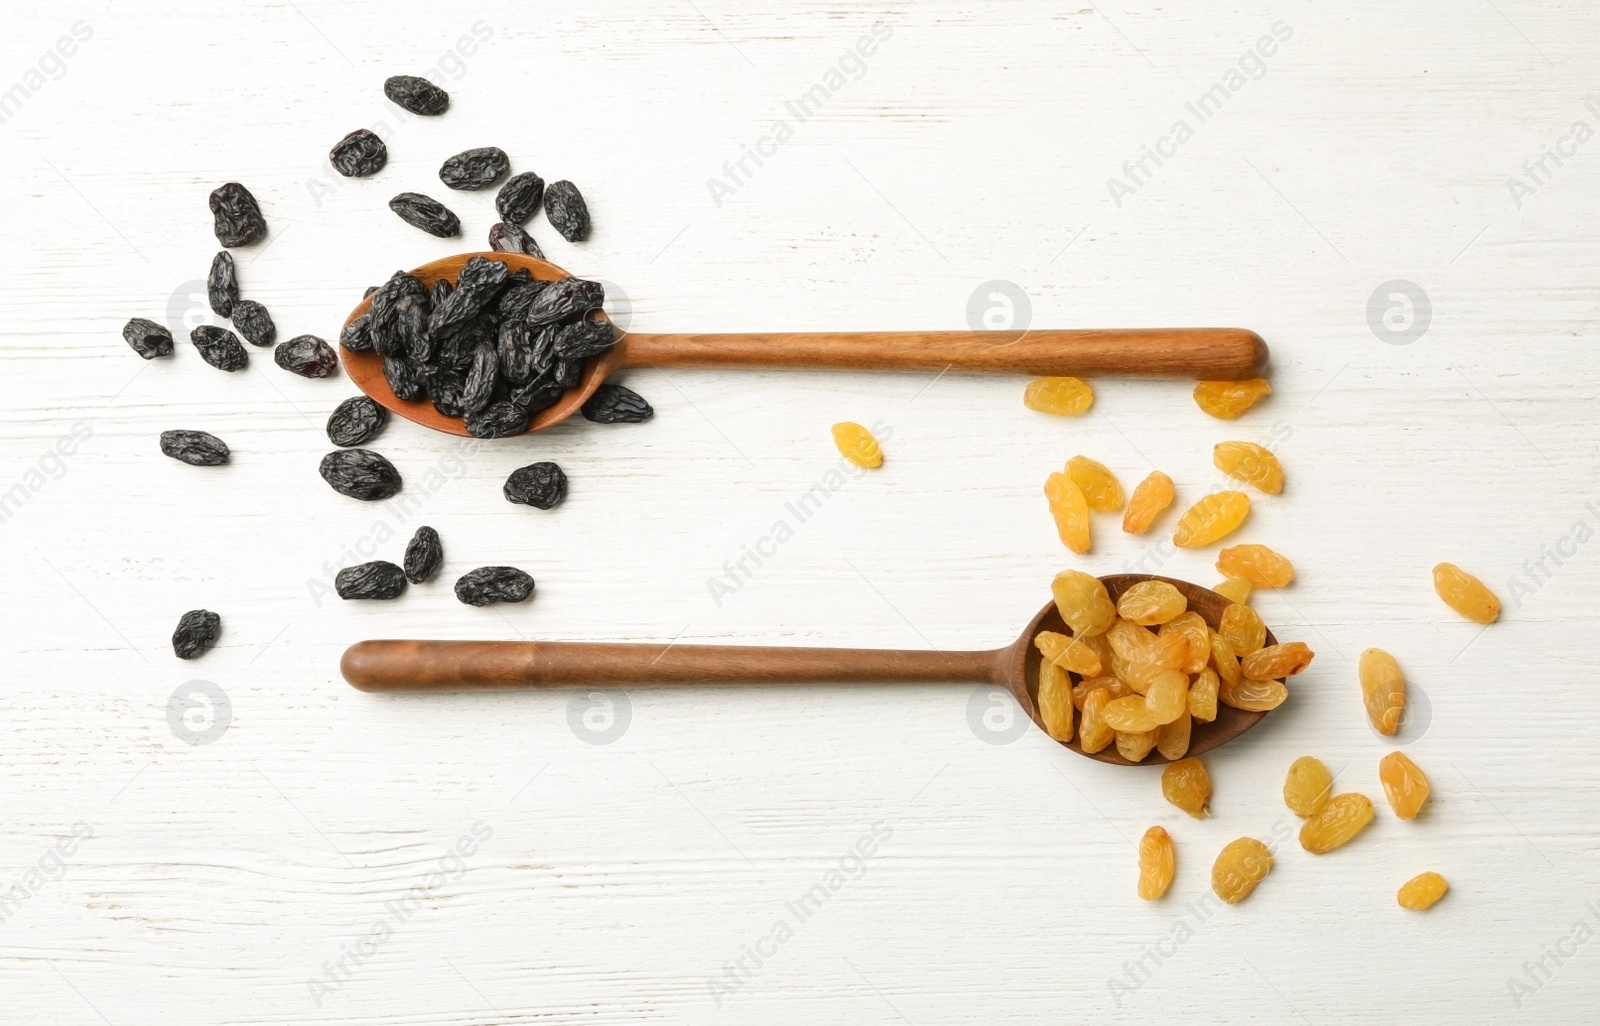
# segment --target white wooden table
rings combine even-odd
[[[1600,991],[1596,614],[1600,363],[1595,354],[1600,25],[1583,2],[1255,3],[1194,10],[1127,3],[606,3],[46,2],[14,0],[0,47],[3,280],[5,737],[0,749],[0,1019],[23,1024],[982,1023],[1201,1022],[1588,1022]],[[244,293],[269,305],[281,333],[333,335],[365,285],[482,240],[493,193],[445,196],[467,224],[464,242],[425,237],[383,208],[402,189],[437,193],[440,160],[479,144],[505,147],[517,168],[579,183],[595,214],[592,240],[574,247],[534,220],[551,260],[609,283],[640,330],[962,328],[984,283],[1014,284],[1038,326],[1248,325],[1272,343],[1274,396],[1233,425],[1202,416],[1183,382],[1100,381],[1092,415],[1059,421],[1022,408],[1020,379],[692,371],[632,373],[658,414],[643,427],[574,424],[462,455],[457,441],[396,421],[377,444],[407,475],[403,501],[366,505],[332,494],[316,474],[326,415],[351,386],[286,375],[259,349],[246,373],[213,371],[181,338],[175,359],[142,363],[118,337],[132,315],[191,326],[207,317],[197,285],[215,251],[205,196],[223,180],[245,181],[266,208],[271,241],[239,253]],[[1319,652],[1288,704],[1243,741],[1210,757],[1214,817],[1195,823],[1161,800],[1157,770],[1113,770],[1062,750],[969,687],[634,692],[610,705],[565,693],[399,698],[354,693],[336,674],[346,644],[380,636],[972,647],[1004,644],[1039,606],[1055,571],[1143,568],[1209,584],[1215,551],[1181,552],[1100,519],[1094,554],[1070,559],[1043,508],[1044,476],[1081,451],[1133,482],[1160,467],[1190,501],[1217,483],[1209,447],[1229,437],[1268,441],[1290,481],[1237,535],[1291,554],[1300,578],[1256,603],[1278,632]],[[1422,819],[1402,824],[1386,809],[1354,678],[1354,657],[1374,644],[1398,655],[1421,713],[1400,739],[1434,784]],[[1287,764],[1310,752],[1380,804],[1377,822],[1350,847],[1317,859],[1300,850],[1278,791]],[[887,425],[884,468],[851,481],[719,603],[709,586],[837,464],[827,427],[843,419]],[[445,578],[383,605],[327,598],[329,577],[361,547],[392,559],[423,522],[444,536]],[[1209,863],[1222,843],[1247,833],[1275,843],[1277,868],[1245,905],[1207,909]],[[1484,632],[1442,608],[1428,580],[1438,560],[1461,562],[1501,591],[1504,619]],[[454,601],[448,581],[482,563],[519,564],[539,581],[528,605],[477,610]],[[1158,822],[1177,839],[1180,876],[1164,902],[1136,900],[1133,840]],[[572,478],[570,499],[548,515],[501,500],[505,474],[532,459],[556,459]],[[362,125],[389,135],[391,164],[373,180],[340,180],[323,159],[335,139]],[[174,426],[213,430],[235,449],[230,467],[199,471],[160,456],[155,436]],[[379,91],[385,76],[433,73],[453,96],[445,118],[401,118]],[[193,664],[174,659],[167,639],[181,611],[221,611],[222,643]],[[1395,887],[1428,867],[1450,878],[1452,893],[1426,916],[1397,909]],[[183,699],[211,686],[229,718],[219,737]]]

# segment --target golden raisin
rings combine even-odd
[[[1189,681],[1187,675],[1177,670],[1165,670],[1154,675],[1144,696],[1146,708],[1161,726],[1187,715],[1187,696]]]
[[[1500,601],[1481,580],[1450,563],[1440,563],[1434,567],[1433,574],[1435,590],[1444,602],[1461,615],[1481,624],[1489,624],[1497,619],[1500,607]]]
[[[1234,603],[1243,604],[1247,602],[1253,590],[1250,580],[1243,577],[1230,576],[1214,587],[1211,590]]]
[[[1300,674],[1312,661],[1315,654],[1302,642],[1289,642],[1263,648],[1245,657],[1241,662],[1241,669],[1246,677],[1261,680],[1272,680]]]
[[[1038,707],[1041,721],[1051,737],[1065,744],[1072,739],[1073,715],[1072,687],[1067,672],[1059,666],[1046,661],[1041,665],[1038,688]]]
[[[1393,656],[1381,649],[1371,648],[1362,652],[1359,658],[1358,675],[1366,711],[1374,729],[1385,735],[1393,735],[1398,730],[1406,704],[1405,681],[1401,670]]]
[[[1220,680],[1215,670],[1208,667],[1196,676],[1190,687],[1188,697],[1188,706],[1190,714],[1193,718],[1202,722],[1212,722],[1216,717]]]
[[[1188,638],[1188,652],[1184,664],[1179,668],[1187,675],[1199,674],[1205,667],[1210,659],[1210,631],[1204,619],[1196,611],[1190,610],[1180,614],[1160,627],[1158,635],[1183,634]]]
[[[1058,612],[1076,637],[1101,634],[1109,628],[1116,618],[1116,610],[1103,583],[1097,578],[1081,571],[1069,570],[1056,575],[1052,582],[1051,589]]]
[[[1430,790],[1428,779],[1421,769],[1402,752],[1396,751],[1384,756],[1379,765],[1379,776],[1392,810],[1399,819],[1408,820],[1415,818],[1428,798]]]
[[[1070,550],[1080,555],[1089,552],[1091,545],[1089,511],[1087,501],[1080,488],[1064,474],[1054,472],[1048,477],[1045,487],[1045,494],[1061,540]]]
[[[1159,754],[1170,760],[1182,759],[1187,753],[1192,735],[1192,719],[1188,712],[1184,711],[1174,720],[1159,729],[1156,747]]]
[[[1214,631],[1210,634],[1211,648],[1211,663],[1224,683],[1237,684],[1243,676],[1231,645],[1219,634]]]
[[[1163,624],[1173,619],[1187,609],[1187,601],[1183,594],[1173,585],[1164,581],[1150,580],[1136,583],[1124,592],[1117,603],[1118,614],[1125,619],[1142,626]]]
[[[1202,381],[1196,384],[1193,394],[1195,401],[1201,410],[1218,419],[1235,420],[1261,399],[1272,392],[1271,386],[1265,379],[1256,378],[1243,381]]]
[[[1294,578],[1293,564],[1285,557],[1266,546],[1258,544],[1242,544],[1225,548],[1219,553],[1216,565],[1218,571],[1231,578],[1244,578],[1250,585],[1263,588],[1279,588],[1287,586]],[[1250,592],[1246,588],[1246,598]]]
[[[854,422],[841,422],[833,425],[832,433],[836,446],[841,454],[852,463],[863,468],[877,468],[883,463],[883,456],[880,446],[868,429]]]
[[[1156,900],[1165,894],[1175,876],[1175,855],[1173,843],[1166,830],[1160,826],[1152,826],[1144,833],[1139,845],[1139,868],[1138,895],[1145,900]]]
[[[1302,756],[1291,765],[1287,773],[1283,787],[1283,796],[1285,803],[1292,812],[1304,819],[1316,815],[1323,809],[1331,795],[1332,777],[1325,765],[1319,760],[1310,756]]]
[[[1147,705],[1143,695],[1130,695],[1110,702],[1105,708],[1103,717],[1107,725],[1119,732],[1141,733],[1154,730],[1163,723]]]
[[[1224,491],[1206,496],[1189,508],[1180,519],[1174,534],[1174,542],[1178,547],[1191,548],[1202,547],[1218,541],[1239,527],[1249,514],[1249,497],[1242,492]]]
[[[1100,660],[1095,651],[1081,641],[1055,632],[1041,631],[1034,637],[1034,643],[1048,662],[1058,665],[1066,670],[1085,676],[1094,676],[1100,674],[1102,669]]]
[[[1174,484],[1169,476],[1159,471],[1152,471],[1134,490],[1126,508],[1123,521],[1123,530],[1128,533],[1140,534],[1149,529],[1153,522],[1173,501],[1175,494]]]
[[[1066,465],[1065,472],[1082,491],[1091,509],[1098,512],[1114,512],[1123,508],[1124,496],[1122,487],[1110,470],[1102,464],[1085,456],[1078,455],[1071,458]]]
[[[1341,846],[1353,838],[1373,819],[1374,809],[1370,799],[1360,793],[1350,792],[1332,797],[1321,811],[1304,822],[1299,833],[1299,839],[1303,848],[1313,854],[1323,854]]]
[[[1243,678],[1234,685],[1224,680],[1220,683],[1218,697],[1223,704],[1246,711],[1263,712],[1275,709],[1288,698],[1288,690],[1281,681]]]
[[[1162,793],[1169,803],[1197,819],[1204,819],[1208,814],[1208,805],[1212,790],[1212,783],[1206,768],[1199,758],[1189,757],[1170,763],[1164,770],[1162,776]]]
[[[1217,468],[1231,477],[1252,485],[1267,494],[1280,494],[1284,484],[1284,472],[1280,462],[1272,452],[1259,444],[1243,441],[1228,441],[1215,445],[1214,450],[1214,463]]]
[[[1154,747],[1158,736],[1158,728],[1147,731],[1116,731],[1116,744],[1119,755],[1130,762],[1136,763],[1142,761]]]
[[[1251,893],[1272,868],[1273,861],[1271,851],[1256,838],[1242,837],[1226,845],[1216,858],[1212,870],[1212,889],[1217,896],[1229,904],[1236,904]]]
[[[1218,631],[1227,641],[1236,658],[1244,658],[1260,649],[1264,645],[1266,632],[1264,621],[1252,607],[1234,602],[1225,608],[1219,622]]]
[[[1031,409],[1061,416],[1078,416],[1088,411],[1093,404],[1094,394],[1092,387],[1086,382],[1075,377],[1040,377],[1029,382],[1024,391],[1024,405]]]
[[[1135,693],[1120,680],[1110,675],[1085,679],[1073,687],[1073,702],[1075,707],[1080,710],[1084,709],[1086,700],[1091,691],[1097,688],[1108,692],[1109,700]]]
[[[1448,882],[1438,873],[1427,870],[1403,884],[1397,893],[1397,901],[1400,906],[1409,910],[1420,911],[1428,909],[1445,895],[1449,888]]]
[[[1080,745],[1084,753],[1093,754],[1105,749],[1114,739],[1115,731],[1105,724],[1102,714],[1111,698],[1104,688],[1096,688],[1091,691],[1084,701],[1081,721],[1079,727]]]

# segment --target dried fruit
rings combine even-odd
[[[604,287],[601,283],[569,276],[550,283],[535,294],[525,313],[525,318],[530,325],[536,327],[567,321],[601,307],[604,301]]]
[[[1058,665],[1063,669],[1087,677],[1097,676],[1101,671],[1101,661],[1093,649],[1076,639],[1052,631],[1041,631],[1034,637],[1034,645],[1041,653],[1047,663]]]
[[[171,355],[174,347],[173,337],[167,328],[148,319],[135,317],[130,319],[123,328],[123,337],[129,346],[144,359],[148,360],[158,357]]]
[[[381,138],[368,129],[359,129],[344,136],[330,151],[329,160],[337,172],[346,177],[365,177],[375,174],[385,166],[388,158],[386,146]]]
[[[359,446],[376,435],[387,422],[387,411],[370,397],[363,395],[349,398],[340,403],[329,417],[326,427],[327,435],[333,444],[343,447]]]
[[[384,600],[396,598],[404,592],[407,586],[407,579],[401,567],[390,562],[378,560],[344,568],[335,575],[335,590],[341,599],[350,600],[365,599]]]
[[[226,247],[238,247],[253,243],[267,232],[267,226],[255,197],[240,183],[228,182],[210,193],[209,205],[214,217],[214,232],[219,242]]]
[[[1106,707],[1103,714],[1106,724],[1120,733],[1125,732],[1141,733],[1147,731],[1152,732],[1162,724],[1156,713],[1150,709],[1143,695],[1130,695],[1110,702]]]
[[[544,194],[545,184],[541,177],[531,172],[523,172],[512,177],[503,185],[497,194],[495,202],[496,210],[504,222],[519,226],[525,223],[538,209]]]
[[[1199,758],[1191,757],[1172,762],[1164,769],[1161,783],[1163,795],[1169,803],[1197,819],[1204,819],[1208,814],[1208,803],[1213,791],[1211,779],[1205,766]]]
[[[514,436],[526,430],[530,417],[527,409],[510,402],[502,401],[491,403],[478,412],[467,411],[464,421],[469,433],[478,438],[496,438]]]
[[[1289,642],[1266,647],[1245,656],[1239,666],[1246,677],[1264,681],[1293,676],[1303,671],[1313,660],[1314,654],[1303,642]]]
[[[274,351],[274,359],[279,367],[308,378],[322,378],[333,374],[338,366],[338,357],[333,349],[324,339],[311,335],[301,335],[279,344]]]
[[[1126,590],[1118,601],[1117,608],[1119,615],[1132,622],[1144,626],[1163,624],[1173,619],[1187,609],[1187,600],[1175,586],[1165,581],[1149,580],[1136,583]]]
[[[547,510],[561,503],[566,497],[568,484],[566,475],[555,462],[542,461],[519,468],[510,474],[503,487],[504,497],[510,502],[524,504]]]
[[[492,185],[510,171],[510,161],[508,155],[499,147],[480,147],[463,151],[446,159],[440,168],[439,178],[449,188],[456,190],[477,191]]]
[[[852,422],[840,422],[833,425],[831,431],[837,449],[850,463],[863,468],[875,468],[881,466],[883,459],[881,448],[872,433],[860,424]]]
[[[1428,909],[1445,895],[1450,887],[1447,882],[1439,873],[1429,871],[1422,873],[1403,884],[1397,893],[1397,901],[1400,906],[1409,910],[1420,911]]]
[[[275,325],[268,311],[261,303],[250,300],[240,300],[234,303],[231,318],[234,326],[247,342],[257,346],[270,346],[275,340],[276,331]]]
[[[1211,664],[1216,670],[1220,679],[1227,683],[1236,684],[1241,680],[1243,675],[1231,646],[1221,635],[1214,631],[1210,633],[1211,651]]]
[[[160,447],[163,454],[193,466],[215,466],[229,463],[230,449],[222,440],[207,432],[192,430],[167,430],[160,434]]]
[[[1360,832],[1374,817],[1372,801],[1360,793],[1350,792],[1337,795],[1330,799],[1322,810],[1304,822],[1298,835],[1303,848],[1313,854],[1323,854],[1345,844]]]
[[[1406,694],[1404,676],[1394,657],[1381,649],[1371,648],[1361,652],[1358,665],[1358,677],[1367,714],[1374,729],[1385,735],[1394,735],[1399,728],[1406,704]]]
[[[400,355],[388,355],[383,357],[382,369],[386,382],[396,397],[405,401],[416,401],[421,399],[427,391],[416,368],[407,357]]]
[[[1140,534],[1148,530],[1155,520],[1173,501],[1175,494],[1173,482],[1169,476],[1159,471],[1152,471],[1135,489],[1125,511],[1122,528],[1126,533]]]
[[[193,659],[209,650],[215,643],[220,633],[220,615],[202,608],[183,613],[172,637],[172,645],[175,655],[181,659]]]
[[[460,222],[458,217],[441,203],[423,194],[412,192],[402,192],[389,201],[389,208],[409,224],[437,237],[446,238],[459,236],[460,232]]]
[[[388,78],[384,84],[384,93],[390,100],[413,114],[428,116],[436,116],[444,113],[449,107],[449,97],[445,91],[427,79],[415,76],[401,75]]]
[[[1433,568],[1434,587],[1440,598],[1455,611],[1467,618],[1481,624],[1490,624],[1498,618],[1501,603],[1491,590],[1478,578],[1449,563],[1440,563]]]
[[[582,195],[573,183],[564,180],[551,183],[545,191],[543,201],[547,220],[569,242],[578,242],[587,238],[591,229],[590,215]]]
[[[1188,712],[1184,711],[1174,720],[1159,729],[1156,747],[1159,754],[1169,760],[1180,760],[1187,754],[1192,734],[1192,719]]]
[[[513,222],[497,222],[489,229],[488,240],[491,249],[498,252],[520,253],[543,259],[544,253],[532,236],[521,226]]]
[[[213,325],[200,325],[192,329],[190,337],[205,362],[214,367],[229,372],[236,371],[248,365],[248,354],[240,340],[232,331]]]
[[[650,419],[653,415],[653,409],[648,402],[636,393],[624,386],[612,384],[602,384],[588,400],[583,403],[580,411],[584,417],[592,422],[604,424],[623,423],[639,423]]]
[[[1218,631],[1225,640],[1236,657],[1247,657],[1261,648],[1265,642],[1266,630],[1264,622],[1258,613],[1251,607],[1236,602],[1225,608],[1219,622]]]
[[[1430,784],[1422,770],[1404,753],[1397,751],[1388,754],[1379,762],[1379,777],[1392,809],[1396,816],[1403,820],[1412,820],[1419,812],[1430,794]]]
[[[1232,578],[1243,578],[1251,585],[1264,588],[1279,588],[1287,586],[1294,578],[1294,569],[1291,561],[1266,546],[1258,544],[1240,544],[1223,549],[1219,554],[1216,564],[1218,571]]]
[[[1187,718],[1187,694],[1189,682],[1187,675],[1177,670],[1164,670],[1153,675],[1144,696],[1146,708],[1157,723],[1164,726],[1182,717]]]
[[[1073,727],[1073,714],[1072,687],[1066,670],[1046,660],[1040,667],[1038,690],[1038,706],[1040,719],[1050,736],[1061,743],[1071,742]]]
[[[515,603],[525,601],[534,591],[535,583],[531,576],[516,568],[503,566],[488,566],[475,569],[463,575],[455,584],[455,594],[461,602],[479,607],[497,603],[508,602]]]
[[[1154,747],[1159,735],[1159,728],[1146,731],[1116,731],[1116,747],[1120,756],[1130,762],[1137,763],[1143,760]]]
[[[1122,509],[1125,500],[1123,490],[1114,475],[1102,464],[1080,454],[1071,458],[1066,465],[1065,472],[1083,492],[1090,508],[1098,512],[1113,512]]]
[[[1112,676],[1099,676],[1101,677],[1086,678],[1073,687],[1073,702],[1075,707],[1082,710],[1089,694],[1097,689],[1107,692],[1107,701],[1136,693],[1123,682]]]
[[[1271,870],[1273,863],[1271,851],[1256,838],[1242,837],[1226,845],[1219,854],[1213,865],[1211,879],[1213,892],[1226,903],[1235,904],[1249,895]]]
[[[1247,602],[1252,592],[1253,587],[1250,581],[1243,577],[1227,577],[1224,581],[1215,586],[1211,590],[1234,603],[1243,604]]]
[[[372,317],[370,310],[354,318],[341,329],[340,338],[341,345],[352,351],[360,352],[373,351],[374,344],[370,330]]]
[[[1045,494],[1061,540],[1070,550],[1078,554],[1086,554],[1091,549],[1089,510],[1087,502],[1080,488],[1063,473],[1053,473],[1046,479]]]
[[[380,454],[367,449],[351,448],[336,450],[325,455],[319,464],[319,472],[323,478],[335,491],[353,498],[369,501],[387,499],[400,491],[402,486],[401,476],[392,463]]]
[[[1140,898],[1147,901],[1159,899],[1166,893],[1175,875],[1175,855],[1173,843],[1167,831],[1160,826],[1152,826],[1144,833],[1139,845],[1139,870],[1138,893]]]
[[[1062,416],[1078,416],[1088,411],[1093,404],[1094,394],[1092,387],[1086,382],[1075,377],[1042,377],[1031,380],[1024,389],[1024,406],[1037,411]]]
[[[1284,472],[1280,462],[1272,452],[1259,444],[1243,441],[1228,441],[1215,445],[1214,450],[1214,465],[1229,476],[1252,485],[1267,494],[1281,494],[1284,484]]]
[[[1208,667],[1195,677],[1190,687],[1188,695],[1188,710],[1193,718],[1202,722],[1211,722],[1215,720],[1220,686],[1220,679],[1216,671]]]
[[[425,583],[435,575],[443,564],[442,544],[438,532],[430,526],[420,526],[406,547],[404,558],[404,575],[411,584]]]
[[[1279,680],[1254,679],[1246,677],[1234,684],[1222,679],[1219,685],[1218,698],[1225,705],[1246,711],[1265,712],[1276,708],[1288,698],[1288,688]]]
[[[565,326],[556,335],[554,341],[554,353],[563,360],[582,360],[610,348],[615,343],[615,330],[609,321],[584,319]]]
[[[1114,739],[1117,733],[1104,721],[1104,710],[1112,699],[1109,692],[1103,688],[1095,688],[1090,691],[1083,701],[1081,722],[1079,728],[1080,747],[1085,754],[1095,754],[1105,749]]]
[[[1311,756],[1302,756],[1292,763],[1287,772],[1282,792],[1286,806],[1299,817],[1306,818],[1314,816],[1321,812],[1331,796],[1332,775],[1321,761]]]
[[[1069,570],[1058,574],[1052,581],[1051,590],[1058,612],[1076,636],[1082,637],[1103,634],[1116,619],[1116,610],[1103,583],[1097,578],[1081,571]]]
[[[1180,633],[1188,637],[1188,651],[1183,665],[1179,667],[1186,675],[1196,675],[1204,670],[1210,659],[1210,631],[1204,619],[1196,612],[1190,610],[1180,614],[1161,626],[1158,633],[1162,635]]]
[[[1192,506],[1180,518],[1174,536],[1174,543],[1180,547],[1191,548],[1203,547],[1219,540],[1238,528],[1249,515],[1249,497],[1242,492],[1226,491],[1206,496]]]
[[[239,299],[240,294],[235,265],[231,254],[224,249],[215,256],[207,277],[207,287],[208,301],[211,309],[221,317],[231,317],[234,305]]]
[[[459,273],[454,287],[438,302],[434,304],[427,320],[427,334],[432,337],[442,338],[454,334],[479,316],[503,294],[512,280],[509,267],[505,261],[475,256],[468,259]]]
[[[1271,393],[1271,385],[1264,379],[1256,378],[1243,381],[1200,381],[1192,392],[1196,403],[1203,411],[1216,418],[1227,420],[1236,419],[1249,409],[1260,399]]]

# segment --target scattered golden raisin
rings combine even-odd
[[[1189,757],[1170,763],[1162,772],[1162,794],[1173,805],[1196,819],[1204,819],[1208,814],[1208,805],[1212,790],[1212,783],[1206,768],[1199,758]]]
[[[1411,820],[1418,814],[1430,794],[1430,784],[1422,770],[1402,752],[1396,751],[1388,754],[1379,762],[1379,777],[1392,809],[1396,816],[1403,820]]]
[[[1229,904],[1235,904],[1247,897],[1270,871],[1273,863],[1271,851],[1256,838],[1242,837],[1226,845],[1218,855],[1212,868],[1212,889],[1217,896]]]
[[[1315,757],[1303,756],[1290,765],[1283,787],[1283,798],[1289,809],[1301,818],[1308,818],[1321,812],[1331,795],[1332,777],[1325,765]]]
[[[1266,632],[1264,621],[1252,607],[1234,602],[1225,608],[1219,622],[1218,632],[1225,639],[1236,658],[1245,658],[1259,650],[1264,645]]]
[[[1024,403],[1029,409],[1061,416],[1078,416],[1088,411],[1093,404],[1094,394],[1092,387],[1086,382],[1075,377],[1043,377],[1034,379],[1025,387]]]
[[[1138,731],[1132,732],[1116,731],[1116,744],[1119,755],[1130,762],[1136,763],[1142,761],[1154,747],[1158,736],[1158,728],[1147,731]]]
[[[1200,381],[1195,387],[1193,396],[1201,410],[1218,419],[1235,420],[1261,399],[1272,392],[1271,386],[1265,379],[1256,378],[1243,381]]]
[[[1280,462],[1272,452],[1259,444],[1243,441],[1228,441],[1215,445],[1214,450],[1214,463],[1217,468],[1231,477],[1252,485],[1267,494],[1280,494],[1284,485],[1284,472]]]
[[[1105,688],[1097,688],[1090,691],[1084,701],[1079,729],[1080,745],[1084,753],[1091,754],[1098,753],[1109,745],[1114,739],[1115,731],[1104,722],[1103,715],[1104,710],[1111,699]]]
[[[1048,477],[1045,487],[1045,494],[1061,540],[1070,550],[1080,555],[1089,552],[1091,545],[1089,511],[1087,501],[1081,490],[1069,477],[1061,473],[1053,473]]]
[[[1187,609],[1187,601],[1183,594],[1173,585],[1164,581],[1150,580],[1136,583],[1124,592],[1117,603],[1118,614],[1125,619],[1142,626],[1163,624],[1175,618]]]
[[[1069,460],[1064,471],[1082,491],[1091,509],[1098,512],[1113,512],[1122,509],[1125,500],[1122,487],[1110,470],[1102,464],[1083,455],[1076,455]]]
[[[857,466],[870,469],[879,467],[883,461],[883,456],[880,446],[869,430],[861,425],[853,422],[841,422],[833,425],[832,435],[839,452],[848,460]]]
[[[1041,721],[1051,737],[1062,743],[1071,742],[1073,727],[1073,716],[1072,687],[1067,671],[1047,660],[1041,664],[1038,688],[1038,707]]]
[[[1247,602],[1252,592],[1253,588],[1251,581],[1243,577],[1229,576],[1222,582],[1215,586],[1211,590],[1234,603],[1243,604]]]
[[[1167,831],[1160,826],[1152,826],[1144,833],[1139,845],[1139,868],[1138,895],[1145,900],[1156,900],[1165,894],[1175,876],[1175,855],[1173,843]]]
[[[1405,709],[1406,695],[1404,676],[1394,657],[1381,649],[1369,648],[1360,654],[1358,668],[1358,676],[1366,711],[1374,729],[1385,735],[1394,735],[1398,729]]]
[[[1159,729],[1156,747],[1159,754],[1170,760],[1181,759],[1187,754],[1192,734],[1192,720],[1188,711],[1183,711],[1177,718]]]
[[[1155,520],[1173,501],[1175,494],[1174,484],[1169,476],[1159,471],[1152,471],[1134,490],[1126,508],[1123,521],[1123,530],[1128,533],[1140,534],[1148,530]]]
[[[1103,583],[1097,578],[1081,571],[1069,570],[1056,575],[1050,588],[1058,611],[1075,636],[1082,637],[1101,634],[1109,628],[1116,619],[1116,610]]]
[[[1500,608],[1500,601],[1481,580],[1450,563],[1440,563],[1433,568],[1434,587],[1437,593],[1444,602],[1461,615],[1481,624],[1489,624],[1497,619]]]
[[[1215,670],[1208,667],[1195,678],[1191,685],[1188,696],[1188,706],[1190,714],[1193,718],[1202,722],[1212,722],[1216,717],[1220,680]]]
[[[1261,680],[1273,680],[1299,674],[1313,661],[1314,653],[1302,642],[1287,642],[1263,648],[1245,657],[1241,662],[1241,669],[1246,677]]]
[[[1219,553],[1216,565],[1218,571],[1231,578],[1243,578],[1252,586],[1264,588],[1279,588],[1287,586],[1294,578],[1293,564],[1285,557],[1264,545],[1256,544],[1242,544],[1225,548]],[[1250,592],[1246,588],[1246,598]]]
[[[1320,812],[1305,821],[1299,833],[1299,839],[1303,848],[1313,854],[1323,854],[1341,846],[1353,838],[1373,819],[1374,809],[1370,799],[1360,793],[1350,792],[1332,797]]]
[[[1285,685],[1277,680],[1263,680],[1243,678],[1233,685],[1224,680],[1220,683],[1218,697],[1223,704],[1246,711],[1263,712],[1275,709],[1287,699],[1288,691]]]
[[[1397,894],[1397,901],[1400,906],[1409,910],[1420,911],[1428,909],[1445,895],[1449,888],[1448,882],[1437,872],[1427,871],[1411,879],[1401,886]]]
[[[1242,492],[1224,491],[1206,496],[1189,508],[1180,519],[1174,534],[1174,542],[1178,547],[1191,548],[1203,547],[1218,541],[1239,527],[1249,514],[1249,497]]]

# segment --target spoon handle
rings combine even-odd
[[[812,333],[762,332],[730,334],[626,334],[623,364],[633,366],[663,365],[943,372],[1146,376],[1228,380],[1259,376],[1268,361],[1268,347],[1256,332],[1239,328],[1171,328],[998,331],[824,332]]]
[[[363,691],[445,691],[531,689],[575,689],[596,685],[854,684],[955,682],[980,683],[1003,680],[1003,663],[1010,650],[940,652],[936,651],[595,643],[374,640],[351,645],[342,658],[341,670],[348,683]]]

